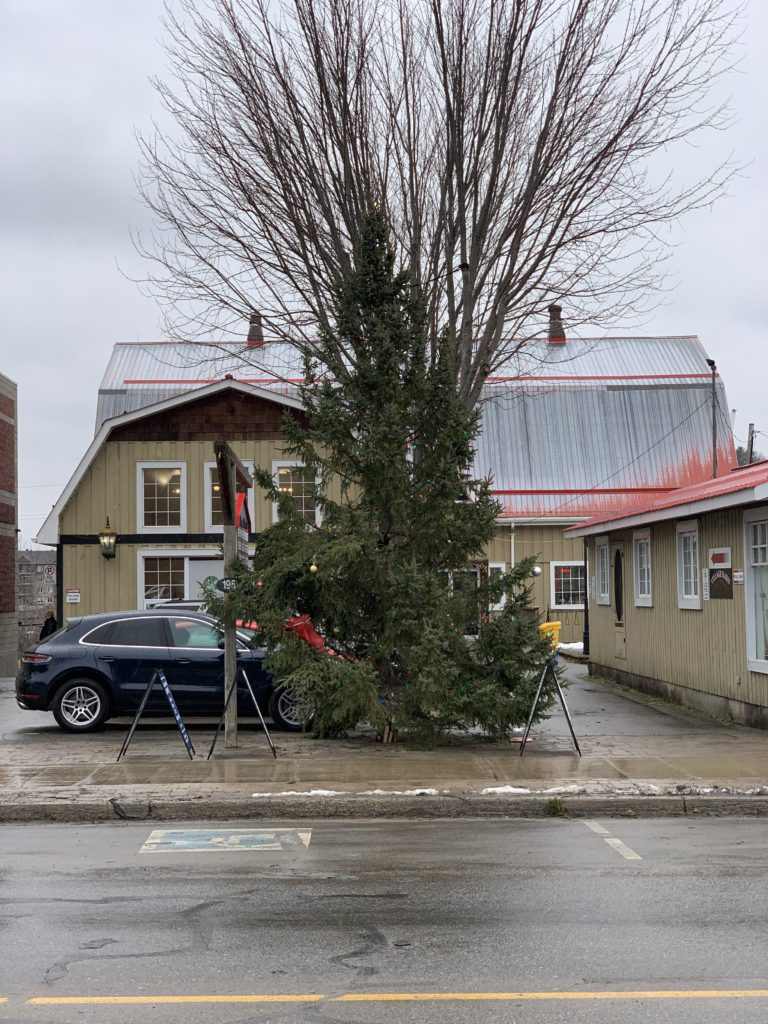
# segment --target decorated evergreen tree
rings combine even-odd
[[[256,471],[257,483],[278,503],[279,521],[260,535],[251,571],[240,566],[238,591],[211,604],[220,614],[227,606],[261,624],[273,674],[294,689],[320,735],[336,735],[364,720],[382,731],[409,730],[432,740],[449,730],[478,727],[492,737],[503,737],[526,717],[547,648],[528,609],[531,560],[519,564],[509,574],[489,579],[480,560],[500,509],[490,493],[490,481],[471,478],[478,415],[467,410],[458,393],[451,337],[444,333],[434,365],[425,364],[423,308],[406,275],[396,273],[386,220],[376,209],[367,216],[348,276],[337,297],[334,336],[320,337],[320,358],[307,359],[302,397],[307,418],[285,417],[287,448],[317,479],[314,496],[322,524],[307,523],[290,496],[280,493],[268,470]],[[326,646],[314,647],[285,625],[311,623]],[[505,594],[504,610],[488,614]]]

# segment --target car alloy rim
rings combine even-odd
[[[292,725],[299,726],[303,725],[303,719],[299,710],[299,701],[290,691],[284,690],[279,694],[278,705],[279,712],[284,721]]]
[[[61,712],[66,721],[73,725],[86,725],[91,724],[97,719],[101,709],[101,701],[99,695],[89,687],[77,686],[68,691],[61,702]]]

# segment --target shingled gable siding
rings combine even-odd
[[[151,414],[119,427],[111,432],[109,441],[177,441],[282,439],[285,406],[257,397],[231,392],[199,399],[156,414]],[[298,412],[294,414],[302,417],[303,413]]]

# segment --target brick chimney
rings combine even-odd
[[[250,314],[249,328],[246,343],[248,348],[264,347],[264,340],[262,322],[262,318],[259,312],[255,311]]]
[[[566,344],[566,336],[561,318],[562,308],[559,304],[551,304],[548,308],[549,316],[548,343],[555,345],[562,345]]]

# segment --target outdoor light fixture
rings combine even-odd
[[[542,574],[542,568],[538,565],[534,565],[531,570],[531,574],[535,577],[540,577]]]
[[[110,527],[109,518],[107,517],[105,526],[98,535],[99,542],[101,553],[105,559],[114,558],[116,553],[116,545],[117,535],[115,531]]]

